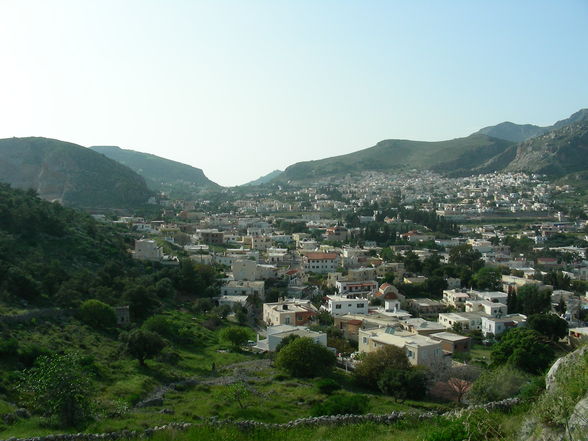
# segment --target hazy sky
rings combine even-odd
[[[85,145],[112,145],[152,153],[202,168],[208,177],[224,186],[240,184],[298,161],[316,159],[359,150],[387,138],[439,140],[465,136],[483,127],[505,121],[548,125],[588,105],[588,1],[473,1],[231,0],[135,0],[0,0],[0,138],[16,136],[46,136]]]

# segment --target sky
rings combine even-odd
[[[368,148],[383,139],[443,140],[466,136],[481,128],[504,121],[549,125],[588,105],[588,0],[457,1],[311,0],[0,0],[0,138],[32,136],[50,137],[86,146],[109,145],[150,153],[202,168],[209,178],[222,185],[238,185],[300,161],[319,159]]]

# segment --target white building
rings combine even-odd
[[[336,271],[339,266],[339,255],[336,253],[328,253],[312,252],[303,254],[303,267],[306,272],[311,272],[323,274]]]
[[[221,295],[226,296],[242,296],[257,295],[263,299],[265,294],[264,289],[264,281],[229,281],[228,283],[221,287]]]
[[[470,299],[469,294],[459,290],[454,289],[450,290],[443,290],[443,302],[447,305],[455,308],[462,311],[465,307],[465,302]]]
[[[345,293],[370,295],[374,293],[378,288],[378,283],[375,281],[338,281],[334,284],[339,294],[347,294]]]
[[[429,337],[395,329],[391,327],[386,328],[370,329],[359,329],[359,351],[368,353],[376,351],[385,346],[395,346],[404,349],[411,364],[433,368],[437,367],[444,362],[444,357],[441,344],[440,342]]]
[[[519,314],[512,314],[500,318],[494,317],[481,317],[481,329],[484,336],[488,336],[490,334],[497,336],[501,335],[507,330],[511,328],[520,326],[525,324],[526,320],[526,316]]]
[[[468,300],[465,304],[465,312],[475,312],[482,313],[488,316],[493,317],[501,317],[507,314],[508,310],[506,304],[499,303],[495,303],[485,300]]]
[[[306,337],[310,338],[315,342],[324,346],[327,347],[327,334],[322,332],[310,331],[308,328],[300,326],[282,325],[272,326],[267,328],[266,333],[267,338],[262,340],[259,334],[257,336],[257,343],[255,348],[261,351],[268,352],[266,351],[274,352],[281,341],[285,338],[291,335],[297,335],[300,337]]]
[[[323,306],[331,315],[336,316],[347,314],[368,314],[368,300],[365,298],[357,298],[352,295],[349,294],[345,295],[332,295],[327,297],[328,301],[326,307]]]

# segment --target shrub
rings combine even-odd
[[[281,349],[289,344],[296,339],[300,338],[299,336],[295,334],[291,334],[281,340],[277,346],[275,350],[276,353],[280,352]]]
[[[90,402],[91,384],[89,378],[82,368],[79,356],[72,354],[54,355],[50,357],[44,356],[39,357],[36,367],[24,372],[23,379],[20,385],[21,392],[28,396],[33,407],[47,416],[57,417],[62,425],[68,427],[75,425],[89,417],[91,408]]]
[[[408,398],[413,399],[421,399],[427,394],[427,385],[428,381],[425,372],[421,369],[409,368],[411,369],[398,369],[388,368],[381,373],[377,382],[378,388],[385,394],[393,396],[397,400],[403,400]]]
[[[223,329],[220,334],[221,339],[229,342],[233,348],[238,348],[247,342],[249,338],[249,332],[246,328],[235,326],[234,326]]]
[[[359,362],[354,372],[355,379],[359,384],[369,388],[377,388],[377,383],[382,373],[388,368],[404,370],[409,369],[411,366],[403,349],[392,346],[384,346],[377,351],[369,353],[364,356],[363,360]]]
[[[473,384],[466,395],[468,401],[475,403],[483,403],[497,401],[516,396],[528,381],[530,377],[523,372],[508,366],[503,366],[492,370],[485,370]]]
[[[166,345],[162,338],[157,334],[147,330],[141,329],[137,329],[129,333],[127,340],[127,352],[138,360],[143,367],[146,359],[155,357],[157,355],[163,350]]]
[[[324,375],[331,371],[335,364],[336,359],[334,354],[327,349],[326,347],[314,342],[311,338],[303,337],[295,340],[281,350],[276,357],[276,366],[285,370],[292,375],[298,377],[312,377]]]
[[[143,325],[143,328],[149,331],[154,332],[165,338],[172,340],[176,338],[178,334],[178,326],[174,323],[167,317],[163,315],[154,315],[146,320]]]
[[[329,395],[334,392],[340,389],[341,389],[341,385],[337,382],[334,380],[330,378],[323,378],[325,379],[321,379],[316,383],[318,391],[321,393]]]
[[[81,321],[94,328],[99,329],[108,329],[116,326],[116,315],[113,308],[105,303],[95,299],[92,299],[84,301],[80,307],[79,313]]]
[[[500,342],[494,346],[491,355],[493,366],[499,366],[503,364],[508,364],[529,373],[534,374],[544,371],[549,365],[554,357],[554,352],[552,348],[543,342],[540,334],[531,329],[519,328],[515,328],[504,334]]]
[[[314,406],[311,410],[312,416],[333,415],[353,414],[358,415],[366,413],[369,407],[369,401],[367,397],[360,395],[352,395],[336,394],[329,397],[321,403]]]

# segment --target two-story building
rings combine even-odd
[[[293,299],[286,299],[277,302],[269,303],[264,303],[263,308],[263,320],[268,326],[285,325],[290,325],[301,326],[306,325],[314,319],[318,313],[317,309],[309,300]]]

